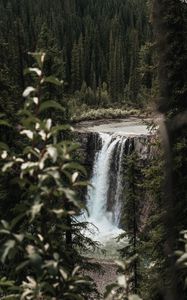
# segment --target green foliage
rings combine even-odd
[[[89,279],[82,276],[82,259],[76,248],[78,238],[80,247],[82,239],[85,248],[84,238],[81,234],[81,227],[76,218],[83,206],[77,195],[76,189],[86,183],[82,181],[86,173],[85,169],[72,158],[77,147],[74,143],[64,139],[61,133],[68,130],[68,126],[57,126],[51,118],[42,117],[43,111],[48,108],[63,109],[58,102],[45,100],[41,93],[42,87],[49,82],[43,71],[45,57],[44,53],[33,54],[39,65],[36,69],[30,68],[28,72],[36,74],[36,85],[27,87],[23,93],[25,100],[24,108],[19,113],[21,118],[19,128],[23,141],[21,149],[15,153],[1,142],[0,154],[3,161],[1,175],[12,177],[19,197],[18,201],[13,208],[12,215],[7,221],[2,219],[0,228],[1,242],[0,254],[1,258],[1,266],[0,295],[1,299],[59,299],[90,299],[86,292],[93,291],[93,285]],[[50,83],[59,85],[61,83],[56,78],[50,77]]]
[[[175,251],[175,254],[177,258],[176,263],[177,268],[180,270],[180,276],[182,279],[184,283],[184,287],[186,291],[187,285],[187,237],[186,235],[187,231],[185,230],[183,230],[180,234],[180,240],[179,240],[183,247],[183,250],[180,249]]]

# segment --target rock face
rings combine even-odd
[[[96,152],[100,150],[101,148],[101,143],[98,138],[98,133],[83,132],[75,131],[74,134],[74,138],[76,142],[80,144],[79,154],[82,162],[85,166],[88,172],[88,175],[90,175],[92,171],[94,159]]]
[[[88,166],[88,171],[92,171],[94,159],[96,152],[100,151],[102,146],[102,142],[99,136],[99,132],[83,132],[75,131],[74,134],[75,141],[80,144],[80,155],[83,163],[87,168]],[[125,148],[124,155],[131,154],[129,153],[135,152],[137,155],[140,161],[145,162],[150,159],[153,155],[152,149],[151,142],[154,138],[154,136],[152,135],[143,135],[137,136],[138,135],[134,136],[127,137],[127,143]]]

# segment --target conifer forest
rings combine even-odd
[[[0,0],[0,300],[187,300],[187,0]]]

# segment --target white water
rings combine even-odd
[[[122,199],[121,199],[123,196],[123,175],[124,177],[123,170],[123,158],[124,150],[127,139],[125,138],[121,140],[120,146],[120,150],[118,164],[117,183],[115,196],[114,205],[114,222],[116,226],[119,226],[121,216],[122,206]]]
[[[89,213],[88,221],[97,227],[99,231],[96,231],[94,238],[102,243],[106,243],[117,237],[117,236],[123,232],[123,230],[118,228],[120,217],[121,210],[121,206],[120,199],[122,191],[122,182],[123,170],[122,163],[125,143],[126,139],[120,137],[115,135],[111,135],[106,133],[99,133],[100,137],[102,141],[102,146],[100,151],[95,155],[95,159],[93,168],[93,172],[91,180],[91,186],[88,187],[87,196],[87,205]],[[114,206],[114,212],[108,212],[107,209],[108,194],[110,181],[110,176],[111,164],[114,159],[114,152],[117,148],[117,161],[118,165],[116,177],[117,177],[116,184],[112,187],[115,189]]]

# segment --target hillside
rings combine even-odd
[[[53,74],[65,80],[63,90],[55,91],[57,99],[61,102],[64,94],[70,110],[75,110],[77,105],[83,105],[99,107],[109,107],[117,103],[117,106],[123,105],[141,108],[150,98],[155,87],[155,68],[152,41],[152,32],[149,20],[149,14],[146,1],[136,0],[131,1],[127,0],[69,0],[63,1],[37,0],[37,6],[34,0],[0,1],[0,62],[0,68],[1,72],[0,83],[2,89],[1,98],[8,98],[13,92],[15,101],[12,105],[2,100],[0,105],[9,112],[19,105],[19,95],[28,82],[24,75],[24,68],[30,64],[30,59],[27,53],[41,50],[47,52],[47,62],[45,68],[47,74]]]

